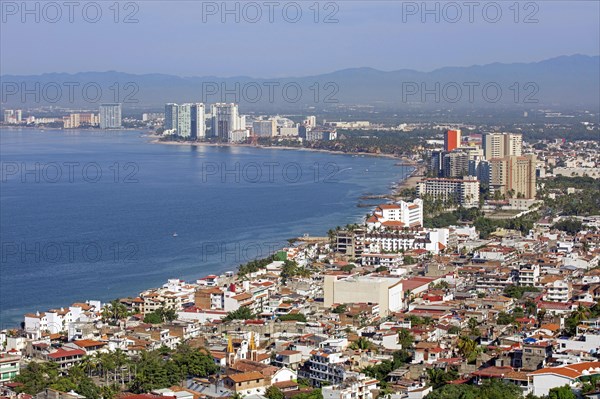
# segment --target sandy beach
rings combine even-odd
[[[392,154],[383,154],[360,152],[346,152],[323,149],[307,148],[303,147],[281,146],[272,146],[256,145],[241,143],[218,143],[196,142],[161,141],[158,137],[159,136],[149,135],[147,136],[154,138],[151,142],[153,144],[180,145],[197,146],[228,147],[242,147],[266,149],[277,150],[283,150],[306,151],[319,152],[342,155],[347,155],[368,156],[390,158],[399,160],[407,166],[416,166],[417,164],[413,161],[402,158]]]

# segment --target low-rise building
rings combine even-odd
[[[357,373],[353,373],[346,378],[341,384],[326,386],[322,388],[323,399],[374,399],[373,391],[377,389],[377,380],[366,376],[363,374]]]
[[[15,356],[2,354],[0,357],[0,384],[3,384],[12,380],[19,374],[20,368],[20,360],[21,360],[19,356]]]

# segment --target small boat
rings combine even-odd
[[[178,235],[175,231],[172,236],[174,237],[178,237]]]

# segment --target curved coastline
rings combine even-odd
[[[216,147],[223,146],[230,147],[237,146],[245,148],[276,149],[289,150],[287,151],[293,150],[305,152],[319,152],[329,154],[333,154],[350,156],[379,157],[394,159],[401,159],[395,156],[386,154],[349,153],[316,149],[289,147],[276,147],[244,145],[224,145],[208,143],[191,143],[171,142],[173,143],[142,140],[148,143],[156,143],[174,145],[182,145],[209,146]],[[397,191],[410,177],[410,173],[404,175],[400,181],[396,175],[390,183],[398,184],[395,188]],[[228,270],[235,270],[235,266],[222,264],[220,270],[215,270],[216,274],[223,273]],[[47,129],[64,133],[68,133],[70,132],[60,129]],[[127,293],[127,295],[136,295],[140,291]],[[298,232],[296,237],[301,237],[303,232]],[[89,133],[98,133],[98,130],[92,131],[90,129]],[[126,133],[133,132],[137,132],[134,130],[127,130]],[[393,190],[384,190],[393,194]],[[87,131],[79,131],[75,133],[84,133]],[[138,133],[144,133],[141,131],[137,130]],[[91,298],[80,298],[83,300]],[[148,135],[140,135],[145,136],[147,139]],[[31,309],[34,310],[43,310],[41,309]],[[203,276],[197,275],[198,278]],[[410,172],[414,174],[414,170]],[[119,296],[127,296],[122,294]],[[9,316],[8,318],[13,318]]]

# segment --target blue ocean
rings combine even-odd
[[[233,270],[241,264],[287,245],[287,239],[304,235],[325,236],[328,229],[359,221],[371,209],[357,206],[365,194],[388,194],[391,185],[410,173],[412,168],[394,165],[397,161],[389,158],[247,147],[171,145],[154,143],[140,131],[122,131],[3,129],[0,133],[1,174],[0,179],[0,319],[2,328],[16,327],[26,312],[42,311],[89,299],[110,300],[124,296],[132,296],[147,288],[161,286],[169,277],[193,281],[208,274]]]

